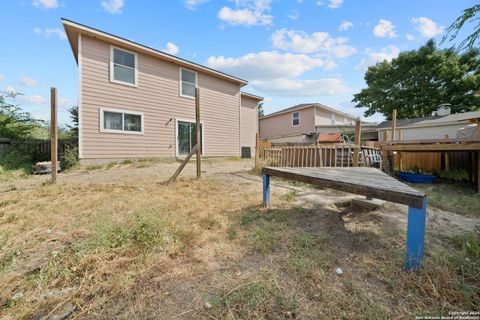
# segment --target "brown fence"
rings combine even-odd
[[[264,166],[283,167],[348,167],[353,165],[354,144],[329,144],[327,145],[297,146],[284,146],[257,148],[256,153],[256,167],[259,168]],[[360,150],[359,165],[373,166],[376,165],[372,156],[380,153],[378,148],[362,146]]]
[[[9,148],[12,147],[20,150],[24,150],[31,154],[34,154],[36,159],[37,157],[39,161],[47,160],[50,159],[51,145],[50,139],[35,139],[13,140],[8,139],[4,138],[0,138],[0,157],[2,157]],[[68,147],[77,146],[77,141],[76,137],[71,139],[64,139],[58,140],[58,158],[63,160],[65,152]]]
[[[415,169],[419,169],[430,172],[439,172],[443,170],[456,169],[467,169],[469,165],[468,152],[462,151],[458,151],[456,152],[408,152],[394,153],[393,158],[394,170],[402,170],[406,171]]]

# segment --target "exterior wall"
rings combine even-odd
[[[259,126],[260,139],[270,139],[275,137],[278,138],[293,135],[301,135],[304,133],[311,133],[315,132],[315,114],[314,107],[313,107],[302,109],[297,111],[300,112],[300,124],[296,126],[292,126],[292,112],[289,112],[262,119],[260,119]]]
[[[105,159],[155,157],[176,157],[176,119],[195,121],[195,100],[179,96],[179,66],[146,54],[138,53],[138,87],[134,87],[110,82],[109,68],[110,64],[110,44],[82,35],[80,58],[80,84],[81,118],[80,138],[82,142],[81,159]],[[238,83],[228,81],[197,71],[197,84],[201,91],[200,110],[204,136],[204,146],[203,155],[208,156],[240,156],[240,87]],[[131,111],[144,112],[144,134],[104,133],[100,132],[100,107]]]
[[[468,124],[460,122],[457,124],[453,124],[441,126],[440,125],[425,127],[400,128],[402,137],[402,140],[414,140],[437,139],[444,139],[447,134],[450,139],[456,138],[456,134],[458,129],[465,127]],[[378,137],[380,141],[383,141],[383,137],[385,129],[379,131]],[[387,129],[387,139],[390,140],[391,138],[391,129]],[[398,141],[399,134],[397,129],[396,132],[396,138]]]
[[[316,137],[312,136],[294,135],[292,136],[275,138],[269,139],[270,142],[275,143],[283,143],[302,144],[316,144],[315,138]]]
[[[252,156],[254,155],[256,142],[256,134],[258,131],[258,113],[257,108],[258,104],[258,100],[246,96],[242,96],[241,99],[241,147],[251,147]]]
[[[330,110],[324,110],[320,108],[316,108],[315,115],[315,122],[316,126],[325,126],[332,125],[331,118],[332,118],[332,114],[335,114],[336,124],[341,125],[351,125],[353,120],[353,126],[355,123],[355,119],[352,117],[347,117],[342,114],[329,111]]]

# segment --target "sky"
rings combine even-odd
[[[0,6],[0,38],[2,42],[0,54],[0,91],[21,93],[12,102],[19,105],[38,119],[48,120],[50,109],[50,87],[56,87],[59,93],[59,123],[70,123],[68,108],[77,104],[78,98],[77,66],[60,21],[62,17],[87,25],[225,72],[250,81],[244,91],[265,97],[264,108],[266,114],[301,103],[318,102],[370,121],[379,121],[384,118],[378,114],[366,119],[362,116],[364,111],[351,102],[353,95],[365,87],[364,74],[368,67],[380,61],[390,60],[403,51],[416,49],[432,38],[440,42],[446,28],[467,8],[479,2],[472,0],[405,0],[399,1],[359,0],[118,0],[2,0]],[[458,36],[459,41],[473,28],[468,25]],[[441,46],[453,46],[454,41]]]

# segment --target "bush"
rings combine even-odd
[[[65,149],[64,159],[61,162],[61,166],[62,170],[66,170],[75,167],[79,164],[78,147],[73,145],[67,145]]]
[[[4,170],[22,170],[26,172],[24,173],[29,173],[31,170],[31,162],[32,156],[29,154],[18,148],[10,147],[4,153],[0,158],[0,166],[2,166]]]

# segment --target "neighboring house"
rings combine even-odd
[[[79,155],[82,162],[95,162],[101,160],[153,157],[183,157],[195,146],[195,89],[200,88],[200,107],[202,156],[240,156],[243,148],[254,148],[257,129],[257,105],[263,98],[241,92],[241,88],[248,82],[238,78],[93,28],[69,20],[61,19],[78,66],[79,88]]]
[[[318,133],[331,133],[336,132],[352,134],[355,128],[356,117],[350,115],[318,103],[310,103],[308,104],[301,104],[269,114],[259,118],[259,134],[261,139],[267,139],[275,143],[315,143]],[[362,123],[365,129],[372,127],[372,124]]]
[[[456,139],[458,130],[472,124],[471,120],[480,119],[480,111],[451,114],[449,114],[449,110],[441,115],[435,115],[430,117],[406,119],[401,119],[396,121],[395,139],[398,141],[401,135],[401,140],[425,140],[446,139]],[[391,137],[391,129],[392,125],[391,121],[384,121],[377,126],[378,136],[380,141],[384,140],[384,134],[387,133],[387,140],[390,141]]]

